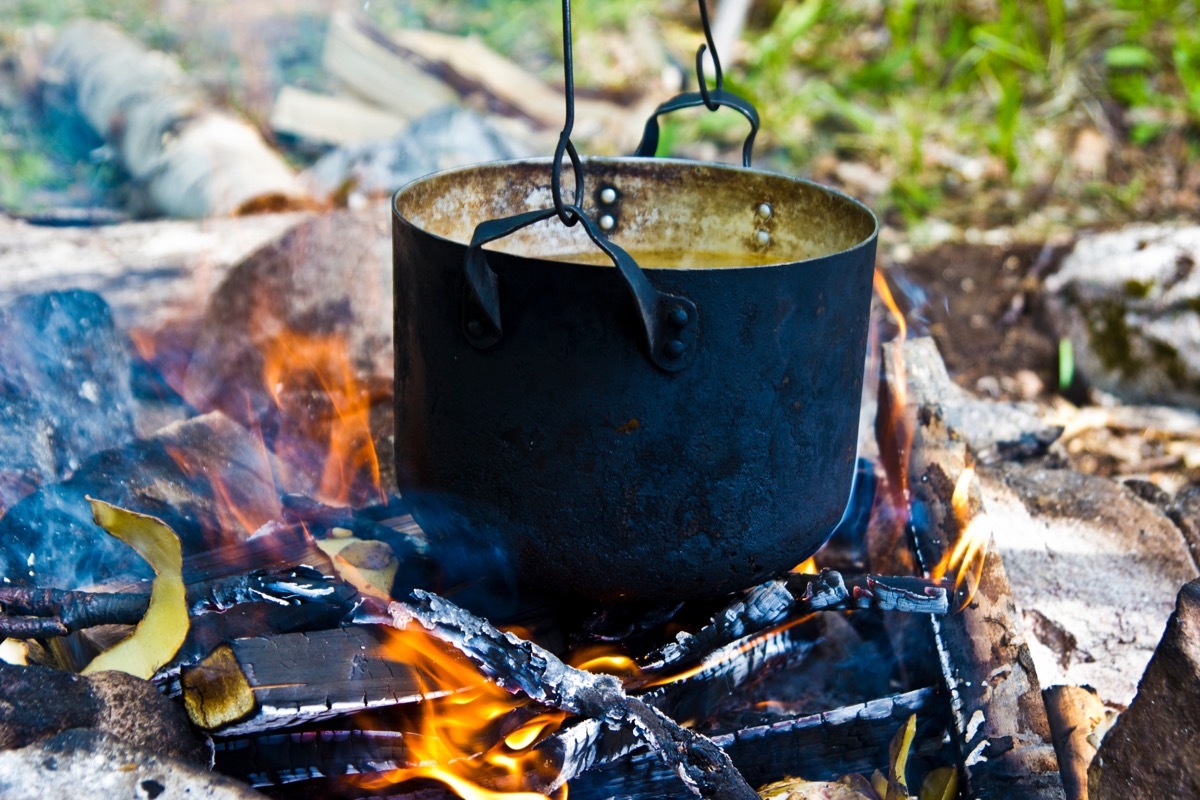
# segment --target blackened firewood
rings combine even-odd
[[[502,687],[511,692],[521,692],[535,701],[578,715],[627,726],[676,774],[693,796],[705,798],[739,798],[754,800],[757,796],[722,751],[703,736],[687,730],[638,699],[626,695],[619,681],[613,676],[597,675],[570,667],[548,651],[510,633],[502,633],[484,620],[433,594],[417,590],[406,603],[393,603],[389,608],[398,627],[407,627],[414,620],[436,638],[458,649]]]
[[[385,771],[413,765],[408,756],[406,740],[420,734],[399,731],[347,729],[271,733],[231,738],[221,738],[216,741],[216,769],[223,774],[243,780],[255,788],[280,785],[316,779]]]
[[[142,593],[73,591],[19,587],[0,587],[0,637],[24,638],[43,638],[62,635],[87,628],[111,624],[134,625],[144,616],[149,605],[149,595]],[[188,587],[189,614],[194,617],[209,613],[220,613],[240,604],[264,602],[282,606],[290,606],[318,604],[343,610],[339,618],[348,619],[362,601],[354,588],[336,578],[329,577],[307,566],[281,571],[258,570],[234,577],[202,582]]]
[[[656,672],[690,663],[743,636],[764,630],[787,619],[816,611],[870,609],[916,613],[945,614],[949,610],[946,589],[930,581],[909,577],[844,576],[835,570],[824,570],[818,575],[796,574],[757,586],[712,618],[708,624],[694,633],[679,633],[674,641],[653,652],[642,661],[643,671]]]
[[[978,798],[1062,798],[1063,790],[1039,684],[1004,567],[988,531],[986,552],[979,567],[978,587],[967,607],[955,615],[931,618],[944,679],[951,694],[955,736],[970,796]],[[970,461],[966,443],[947,423],[942,403],[941,382],[929,376],[944,375],[945,368],[931,340],[919,340],[884,345],[879,416],[908,420],[913,435],[905,463],[913,514],[910,529],[919,561],[927,571],[943,561],[963,532],[965,514],[973,527],[987,525],[976,479],[970,485],[968,508],[957,512],[952,503],[955,487]],[[881,451],[895,450],[896,441],[880,439]],[[897,407],[898,398],[907,397],[908,408]]]
[[[194,723],[218,728],[226,736],[260,732],[316,722],[370,709],[415,702],[442,695],[458,687],[426,692],[413,669],[392,659],[386,651],[390,632],[386,627],[358,625],[327,630],[245,638],[227,643],[227,658],[217,658],[218,652],[196,665],[182,668],[181,674],[161,676],[169,695],[182,695]],[[231,720],[228,709],[245,709],[244,715]]]
[[[917,714],[918,729],[913,751],[914,758],[939,752],[947,723],[947,698],[942,691],[926,688],[812,715],[780,720],[775,723],[712,736],[712,740],[728,753],[733,762],[752,785],[761,785],[793,774],[812,780],[829,780],[851,772],[871,773],[875,769],[887,770],[889,741],[910,714]],[[569,783],[571,800],[597,800],[614,797],[684,798],[670,771],[649,751],[641,747],[631,752],[618,752],[617,757],[598,760]],[[549,751],[560,732],[538,746]]]
[[[814,646],[815,636],[795,625],[747,636],[715,650],[678,678],[639,695],[640,699],[660,710],[675,720],[705,720],[719,710],[721,700],[750,681],[760,679],[775,672],[795,666],[806,658]]]

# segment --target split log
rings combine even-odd
[[[1094,690],[1088,687],[1057,685],[1044,690],[1043,694],[1067,800],[1088,800],[1088,769],[1097,751],[1097,743],[1092,735],[1106,723],[1109,712]]]
[[[402,132],[407,122],[405,118],[349,97],[322,95],[291,86],[283,86],[271,111],[270,123],[272,130],[309,141],[338,145],[393,137]],[[395,92],[400,88],[395,82],[382,87]]]
[[[222,736],[235,736],[313,723],[371,709],[411,703],[449,694],[456,686],[429,693],[422,687],[415,670],[387,656],[388,628],[380,626],[352,626],[320,631],[238,639],[220,647],[198,664],[184,668],[176,681],[171,679],[166,688],[169,695],[181,694],[192,721],[205,729],[219,731]]]
[[[388,608],[397,627],[403,628],[415,621],[438,640],[454,646],[507,691],[522,693],[537,702],[574,714],[628,726],[673,772],[693,796],[705,798],[740,798],[754,800],[757,796],[721,750],[704,737],[683,728],[662,713],[626,694],[614,676],[596,675],[567,666],[554,655],[535,644],[501,632],[485,621],[432,594],[417,590],[406,603],[394,603]]]
[[[971,795],[977,798],[1063,798],[1063,790],[1040,688],[1005,571],[989,530],[977,588],[968,606],[955,616],[931,618],[945,681],[951,695],[954,727],[964,775]],[[884,344],[879,416],[907,421],[912,439],[906,463],[913,521],[910,528],[919,560],[926,572],[945,560],[967,526],[960,522],[960,516],[969,515],[971,526],[988,526],[977,480],[971,479],[968,510],[958,513],[951,504],[956,484],[970,462],[967,445],[948,424],[940,396],[926,390],[937,383],[927,379],[945,368],[930,340]],[[896,452],[903,442],[880,440],[880,452]],[[907,407],[897,407],[897,398],[907,398]]]
[[[154,208],[167,215],[189,218],[309,208],[315,205],[281,157],[267,146],[254,128],[229,114],[213,108],[197,86],[182,71],[177,61],[161,52],[152,52],[109,23],[80,19],[66,26],[48,56],[43,73],[43,83],[72,97],[85,119],[117,152],[127,171],[144,189]]]

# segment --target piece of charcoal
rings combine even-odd
[[[90,454],[118,446],[133,436],[133,403],[130,387],[130,360],[124,340],[117,334],[109,307],[98,294],[75,290],[22,296],[0,310],[0,513],[41,485],[68,477]],[[9,566],[0,559],[0,568]]]

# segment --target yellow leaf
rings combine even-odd
[[[919,795],[920,800],[953,800],[958,797],[957,770],[953,765],[932,770],[924,779]]]
[[[83,669],[84,674],[108,670],[122,671],[147,680],[174,656],[185,639],[189,625],[185,588],[182,579],[182,557],[180,540],[173,530],[156,518],[132,512],[89,497],[95,521],[109,533],[129,545],[150,564],[156,574],[152,586],[149,607],[133,634],[99,655]]]
[[[399,566],[399,562],[390,546],[381,541],[360,539],[351,535],[317,540],[317,545],[330,556],[334,569],[342,579],[356,588],[359,592],[387,601],[391,600],[390,591]]]
[[[889,748],[890,756],[890,767],[885,800],[907,800],[909,796],[906,778],[905,776],[910,749],[916,733],[916,716],[911,714],[906,723],[893,738]]]

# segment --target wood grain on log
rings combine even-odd
[[[1001,558],[992,544],[990,531],[976,591],[968,606],[957,615],[932,620],[945,682],[949,688],[960,757],[971,796],[985,800],[992,798],[1063,798],[1063,791],[1039,684]],[[913,419],[912,444],[907,466],[913,523],[911,527],[919,560],[927,571],[944,560],[965,529],[951,503],[956,483],[970,462],[966,443],[945,423],[932,376],[944,369],[938,352],[929,339],[884,345],[880,416]],[[988,526],[977,480],[971,479],[968,512],[973,526]],[[895,451],[895,441],[879,441],[881,452]],[[897,397],[907,397],[908,409],[896,408]]]

